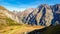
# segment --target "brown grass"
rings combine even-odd
[[[31,26],[27,25],[29,26],[24,25],[18,26],[20,25],[16,26],[10,26],[3,28],[5,29],[0,30],[0,34],[23,34],[23,33],[32,31],[32,30],[44,28],[44,26]]]

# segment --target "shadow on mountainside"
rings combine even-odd
[[[45,28],[32,31],[27,34],[60,34],[60,25],[55,25],[57,26],[50,26]]]

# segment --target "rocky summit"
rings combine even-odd
[[[26,15],[22,21],[27,24],[33,25],[37,25],[48,26],[53,25],[60,24],[60,4],[52,5],[43,4],[41,5],[36,8],[30,13],[29,13],[27,17]]]

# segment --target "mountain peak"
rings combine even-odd
[[[38,6],[39,9],[43,8],[41,7],[49,8],[51,7],[47,4],[42,4]]]

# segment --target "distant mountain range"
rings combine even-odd
[[[8,10],[2,6],[0,6],[0,12],[7,16],[9,18],[19,23],[23,23],[31,25],[35,25],[48,26],[53,25],[60,24],[60,4],[52,5],[50,5],[50,6],[46,4],[43,4],[41,5],[36,8],[31,8],[27,9],[24,11],[23,12],[19,12],[15,13]]]

